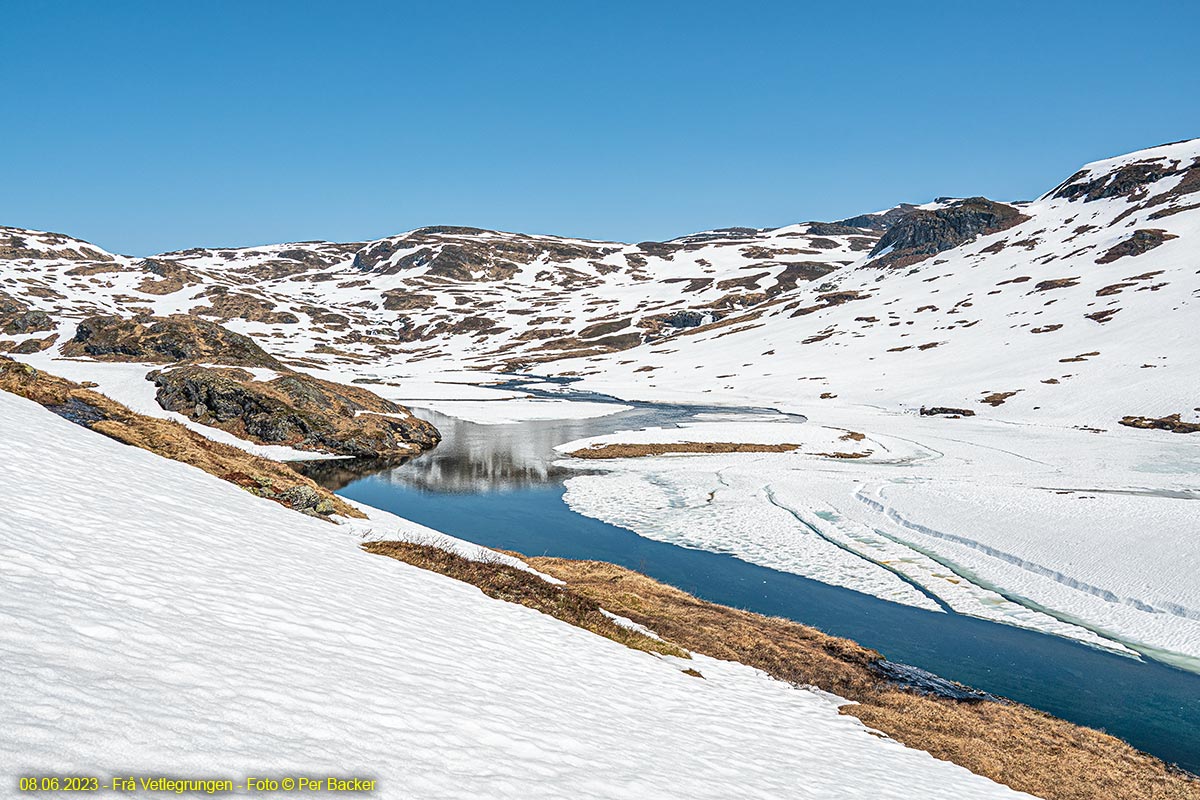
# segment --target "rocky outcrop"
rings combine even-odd
[[[1070,177],[1051,194],[1054,199],[1081,200],[1087,202],[1120,197],[1136,199],[1145,194],[1149,185],[1184,171],[1179,162],[1162,159],[1150,159],[1124,165],[1108,173],[1095,175],[1089,170],[1081,170]]]
[[[1159,246],[1165,242],[1178,237],[1161,229],[1140,229],[1134,231],[1130,237],[1114,246],[1104,253],[1101,257],[1096,259],[1096,263],[1103,264],[1110,263],[1124,257],[1140,255]]]
[[[1028,219],[1014,207],[979,197],[952,202],[947,207],[932,210],[918,209],[901,218],[891,226],[871,251],[871,267],[901,267],[915,263],[937,253],[956,247],[982,235],[1004,230]]]
[[[865,229],[879,231],[886,231],[917,210],[917,206],[911,204],[903,203],[885,212],[872,214],[864,214],[838,221],[834,225],[860,229]]]
[[[267,324],[296,324],[300,322],[300,318],[290,312],[277,310],[276,303],[247,293],[232,291],[223,286],[215,286],[205,290],[203,294],[210,302],[209,306],[197,306],[191,310],[191,314],[212,317],[224,321],[235,318]]]
[[[447,226],[435,226],[416,230],[404,236],[380,241],[359,250],[354,257],[353,266],[363,271],[384,274],[394,274],[424,268],[426,275],[457,281],[487,280],[494,281],[508,279],[523,266],[539,261],[562,263],[582,259],[599,259],[620,249],[613,245],[591,245],[545,237],[500,233],[478,229]]]
[[[31,309],[29,305],[0,291],[0,332],[9,335],[19,335],[36,332],[53,330],[55,326],[49,315],[43,311]]]
[[[324,517],[334,514],[362,518],[362,512],[287,466],[246,452],[234,446],[214,441],[176,422],[139,414],[82,384],[72,382],[0,355],[0,388],[38,403],[63,418],[120,442],[190,465],[237,485],[251,493],[313,516]]]
[[[1124,426],[1142,429],[1153,429],[1164,430],[1176,433],[1200,433],[1200,424],[1182,421],[1181,414],[1177,413],[1159,418],[1140,416],[1127,416],[1118,421]]]
[[[62,347],[63,355],[117,361],[144,361],[156,363],[201,360],[228,365],[279,368],[283,366],[248,337],[228,330],[212,322],[187,315],[126,318],[102,315],[88,318],[80,322],[73,339]]]
[[[672,312],[643,317],[638,323],[638,327],[646,329],[648,336],[659,337],[673,334],[681,330],[698,327],[713,321],[720,316],[711,312],[704,312],[693,310],[680,310]]]
[[[337,384],[298,373],[287,373],[270,380],[260,381],[243,369],[186,365],[174,369],[154,372],[147,376],[157,385],[157,400],[164,409],[179,412],[200,423],[216,427],[257,443],[284,445],[302,449],[364,458],[399,457],[416,454],[437,444],[441,435],[431,424],[412,415],[409,410],[360,387]]]
[[[0,226],[0,260],[51,259],[61,260],[110,262],[114,261],[112,256],[80,240],[59,233],[29,231],[21,229]]]
[[[975,416],[974,410],[960,408],[933,406],[935,407],[921,407],[919,411],[920,416],[945,416],[953,418]]]

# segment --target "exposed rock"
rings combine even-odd
[[[19,334],[50,330],[54,329],[54,324],[48,313],[38,310],[31,310],[17,315],[8,320],[4,326],[4,332],[10,334]]]
[[[1035,285],[1031,292],[1042,292],[1057,289],[1068,288],[1079,284],[1079,277],[1063,277],[1065,278],[1052,279],[1041,281]]]
[[[214,317],[222,321],[237,318],[268,324],[296,324],[301,321],[294,313],[283,311],[276,311],[276,303],[245,293],[230,291],[228,287],[216,286],[205,289],[204,293],[211,305],[194,307],[190,313]]]
[[[44,351],[51,347],[58,339],[57,333],[50,336],[42,339],[30,338],[20,342],[10,348],[8,352],[15,354],[32,354]]]
[[[653,336],[667,335],[685,329],[698,327],[714,320],[715,316],[713,312],[703,312],[692,310],[681,310],[669,313],[647,316],[638,321],[638,326],[647,330],[647,334]]]
[[[1178,237],[1161,229],[1138,229],[1127,239],[1110,248],[1106,253],[1096,260],[1096,263],[1105,264],[1127,256],[1136,256],[1158,247],[1165,242]]]
[[[599,259],[619,249],[613,245],[586,245],[554,239],[516,234],[503,234],[471,228],[438,226],[419,229],[401,237],[382,241],[361,249],[354,256],[353,264],[357,269],[384,274],[392,274],[425,267],[427,275],[456,281],[501,280],[511,277],[523,266],[541,260],[560,263],[580,259]],[[396,259],[396,253],[412,251]]]
[[[860,293],[857,289],[841,292],[828,292],[817,296],[817,304],[796,308],[792,313],[793,317],[807,315],[828,308],[857,300],[866,299],[872,295]],[[798,303],[784,307],[790,310]]]
[[[383,308],[387,310],[422,310],[434,307],[437,303],[436,297],[428,294],[413,293],[405,290],[396,289],[384,292]]]
[[[1005,403],[1008,399],[1022,391],[1021,389],[1005,392],[994,392],[989,394],[979,401],[982,403],[997,407]]]
[[[1120,424],[1129,427],[1144,429],[1155,429],[1164,430],[1176,433],[1195,433],[1200,432],[1200,424],[1181,421],[1181,414],[1178,413],[1159,418],[1154,418],[1142,416],[1126,416],[1120,420]]]
[[[904,203],[883,213],[873,214],[864,214],[838,221],[834,225],[860,229],[866,229],[880,231],[886,231],[918,209],[916,205]]]
[[[1087,318],[1102,324],[1109,322],[1122,309],[1118,308],[1111,308],[1083,315]]]
[[[234,446],[214,441],[173,421],[138,414],[91,389],[94,385],[78,384],[47,373],[23,363],[0,357],[0,388],[38,403],[63,418],[116,440],[198,468],[241,487],[254,494],[314,516],[325,516],[332,513],[361,518],[362,512],[284,465],[246,452]]]
[[[53,321],[49,315],[43,311],[31,309],[27,304],[0,291],[0,333],[11,335],[18,335],[36,332],[53,330],[55,326]]]
[[[975,416],[975,411],[968,409],[936,406],[934,407],[926,407],[922,406],[919,411],[920,416],[946,416],[954,418]]]
[[[1160,159],[1135,162],[1121,167],[1110,173],[1094,175],[1088,170],[1082,170],[1074,174],[1055,190],[1052,196],[1057,199],[1082,200],[1086,202],[1118,197],[1136,198],[1144,194],[1148,185],[1181,172],[1178,162]]]
[[[669,260],[683,247],[680,244],[671,242],[651,242],[647,241],[639,243],[637,246],[642,253],[663,258]]]
[[[88,356],[103,360],[126,361],[144,361],[162,363],[190,360],[202,360],[230,365],[281,368],[279,362],[246,336],[228,330],[212,322],[187,315],[175,315],[168,317],[142,317],[128,318],[102,315],[88,318],[80,322],[73,339],[62,347],[62,353],[68,356]]]
[[[871,251],[871,256],[879,256],[869,264],[876,267],[893,267],[906,266],[938,253],[958,246],[978,236],[1004,230],[1028,219],[1013,207],[980,197],[957,201],[947,207],[934,210],[916,210],[902,217],[891,226]]]
[[[25,231],[17,228],[0,227],[0,260],[21,259],[51,259],[60,260],[113,262],[113,257],[80,240],[59,233]]]
[[[436,445],[441,436],[432,425],[413,416],[407,409],[360,387],[336,384],[293,372],[265,381],[257,381],[246,370],[188,365],[169,370],[157,371],[148,376],[158,388],[156,399],[164,409],[179,412],[200,423],[217,427],[256,442],[368,458],[412,455]]]
[[[843,236],[862,235],[861,228],[869,226],[858,226],[842,223],[814,222],[808,224],[808,228],[807,233],[814,236]]]

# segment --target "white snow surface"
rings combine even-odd
[[[565,500],[573,509],[653,538],[695,548],[732,553],[746,560],[916,606],[935,607],[931,594],[958,612],[1064,636],[1122,652],[1139,651],[1192,670],[1200,669],[1200,548],[1195,537],[1200,511],[1200,442],[1178,436],[1114,438],[1088,431],[856,410],[825,409],[806,424],[712,421],[672,428],[622,432],[564,444],[561,452],[613,442],[721,441],[800,444],[799,451],[780,454],[671,455],[613,460],[566,460],[559,463],[603,472],[570,478]],[[863,435],[860,441],[844,441],[850,429]],[[854,459],[830,457],[840,452],[864,455]]]
[[[416,410],[429,409],[451,417],[479,424],[495,425],[534,420],[551,420],[584,419],[606,416],[629,410],[631,406],[620,404],[534,398],[515,398],[511,399],[473,401],[467,400],[402,400],[398,401]]]
[[[993,798],[1026,796],[876,735],[817,693],[796,689],[745,666],[698,657],[688,662],[637,652],[517,605],[492,600],[468,585],[361,551],[346,530],[256,498],[195,469],[105,439],[12,395],[0,393],[0,419],[6,421],[0,475],[5,511],[0,520],[0,760],[7,782],[20,773],[160,774],[191,777],[287,774],[358,775],[379,780],[378,797],[778,798]],[[701,670],[705,681],[681,674],[685,665]]]

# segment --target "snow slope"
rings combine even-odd
[[[745,666],[702,658],[687,663],[636,652],[522,607],[492,600],[469,586],[358,550],[356,537],[335,526],[288,511],[196,470],[105,439],[12,395],[0,393],[0,418],[6,422],[0,473],[5,510],[0,520],[0,754],[5,779],[64,770],[102,776],[155,773],[173,776],[333,775],[375,778],[379,797],[788,797],[999,798],[1017,794],[950,764],[873,735],[824,696],[787,686]],[[688,664],[702,671],[705,681],[681,673]]]
[[[742,325],[686,331],[668,340],[619,353],[556,362],[555,372],[585,375],[581,387],[644,399],[766,403],[810,413],[821,405],[865,405],[895,409],[940,406],[965,407],[987,417],[1109,428],[1124,416],[1182,413],[1184,420],[1200,420],[1196,330],[1200,328],[1200,139],[1092,163],[1036,201],[1015,206],[1025,221],[903,266],[878,266],[882,253],[869,254],[823,278],[822,287],[802,286],[795,298],[756,309]],[[819,290],[848,297],[835,305],[816,302]]]
[[[585,387],[638,398],[783,405],[964,406],[989,417],[1107,428],[1125,415],[1197,417],[1194,336],[1200,321],[1200,267],[1193,258],[1200,232],[1200,139],[1093,162],[1032,203],[990,204],[1003,219],[969,237],[947,238],[946,224],[916,231],[907,241],[942,237],[935,251],[902,257],[903,241],[888,237],[918,217],[929,221],[975,202],[946,199],[832,223],[804,223],[780,228],[707,231],[664,243],[627,244],[434,226],[364,243],[300,242],[245,248],[200,248],[141,259],[117,255],[62,235],[0,227],[0,292],[55,316],[61,339],[72,335],[74,320],[93,313],[198,313],[253,336],[275,355],[325,377],[379,381],[382,387],[429,387],[442,373],[526,367],[539,372],[583,376]],[[0,336],[0,350],[48,335],[18,332]]]

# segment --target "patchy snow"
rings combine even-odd
[[[219,428],[202,424],[180,413],[164,410],[156,400],[156,385],[145,377],[152,371],[171,368],[163,365],[127,362],[107,362],[56,358],[50,352],[17,357],[35,368],[72,381],[96,383],[93,389],[139,414],[174,421],[212,440],[233,446],[255,455],[279,461],[307,461],[339,458],[342,456],[304,450],[278,445],[263,445],[243,439]],[[250,369],[259,379],[269,379],[275,376],[274,371],[261,368]]]
[[[0,468],[6,514],[0,517],[0,721],[0,760],[7,775],[52,773],[206,775],[355,775],[377,779],[380,797],[554,797],[762,797],[995,798],[1023,796],[951,764],[877,736],[818,693],[793,688],[746,666],[699,657],[689,662],[634,651],[518,605],[492,600],[470,586],[359,550],[354,532],[297,514],[189,467],[105,439],[12,395],[0,393],[0,417],[7,421]],[[705,681],[681,674],[687,665],[703,672]]]

